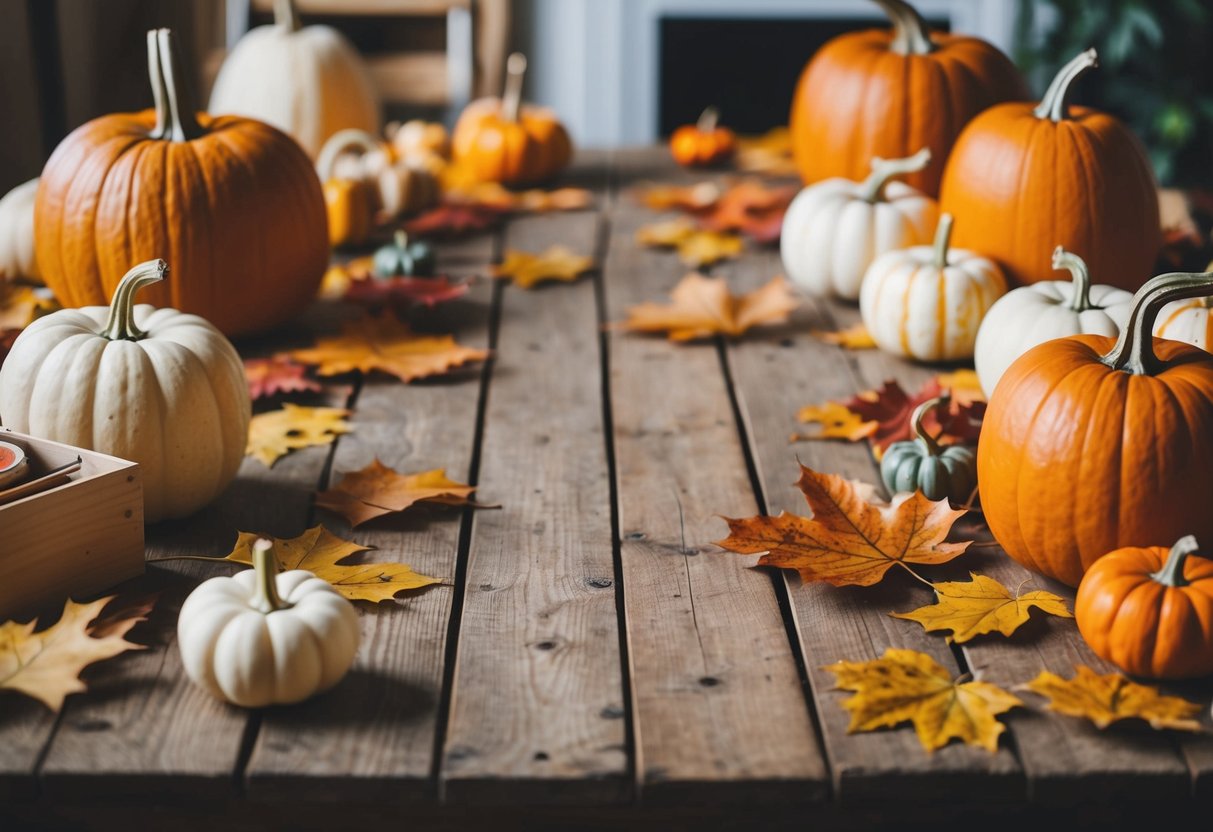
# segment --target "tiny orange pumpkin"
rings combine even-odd
[[[674,159],[682,166],[708,166],[725,162],[735,154],[737,141],[735,133],[731,130],[719,125],[719,110],[714,107],[708,107],[703,111],[696,124],[682,126],[675,130],[671,136],[669,146]]]

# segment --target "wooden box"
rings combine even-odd
[[[81,458],[81,468],[66,484],[0,505],[0,621],[28,615],[47,605],[92,595],[144,572],[144,533],[141,471],[136,463],[0,428],[0,440],[20,446],[28,456],[34,476]]]

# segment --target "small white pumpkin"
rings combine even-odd
[[[290,134],[314,160],[326,140],[342,128],[358,128],[377,133],[380,108],[373,82],[359,53],[343,35],[329,26],[315,25],[302,28],[292,0],[274,0],[274,25],[258,26],[244,35],[222,64],[211,94],[208,111],[216,115],[242,115],[262,120]]]
[[[889,353],[926,362],[951,361],[972,357],[977,333],[983,317],[1008,287],[1002,271],[992,260],[962,249],[949,250],[952,216],[946,213],[941,216],[933,246],[917,246],[884,254],[873,263],[864,277],[860,305],[862,319],[877,346]]]
[[[1213,352],[1213,297],[1201,297],[1171,302],[1163,307],[1156,320],[1153,331],[1154,336],[1188,343],[1208,352]]]
[[[0,371],[0,422],[14,430],[135,461],[140,465],[143,482],[146,522],[188,515],[215,499],[233,478],[242,461],[246,445],[251,406],[241,359],[229,341],[204,318],[175,310],[133,305],[134,295],[144,286],[164,279],[169,267],[161,260],[144,262],[130,270],[119,283],[110,305],[61,310],[33,321],[17,338]]]
[[[339,683],[353,663],[360,639],[358,617],[351,602],[342,597],[329,583],[302,569],[279,573],[271,542],[263,539],[252,546],[253,568],[229,577],[215,577],[199,585],[184,602],[178,618],[178,643],[184,668],[189,677],[213,696],[239,706],[252,708],[300,702]]]
[[[780,245],[783,266],[788,277],[814,295],[857,300],[866,269],[882,253],[929,242],[939,214],[937,201],[893,178],[925,169],[931,158],[930,151],[924,148],[913,156],[897,160],[872,159],[872,174],[862,183],[840,178],[827,179],[804,188],[791,202],[783,222]]]
[[[16,187],[0,199],[0,280],[20,278],[40,279],[35,257],[34,234],[34,208],[39,179],[35,178]]]
[[[1013,290],[997,301],[986,315],[978,332],[975,348],[975,367],[983,390],[987,396],[992,395],[997,382],[1012,363],[1031,348],[1046,341],[1077,334],[1092,334],[1116,337],[1127,320],[1132,306],[1133,294],[1108,285],[1092,285],[1086,264],[1079,256],[1058,246],[1053,253],[1052,264],[1054,269],[1069,269],[1072,281],[1048,281],[1035,283]]]

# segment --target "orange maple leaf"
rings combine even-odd
[[[516,250],[507,250],[502,262],[492,267],[493,275],[498,278],[510,278],[517,287],[528,289],[541,282],[550,281],[572,282],[584,273],[594,268],[594,258],[577,254],[567,247],[555,245],[539,253],[534,253]]]
[[[628,310],[628,319],[619,325],[624,329],[644,333],[666,332],[672,341],[686,341],[721,335],[737,337],[756,325],[784,322],[798,303],[782,277],[778,276],[762,287],[739,297],[733,296],[722,279],[712,279],[698,273],[690,273],[684,277],[670,293],[672,304],[643,303]]]
[[[835,331],[819,330],[812,330],[810,334],[822,342],[838,346],[851,350],[876,349],[876,344],[866,326],[862,323],[858,323],[849,327]]]
[[[316,505],[342,515],[355,527],[386,514],[401,512],[419,502],[427,502],[453,506],[476,505],[469,500],[476,487],[449,480],[442,468],[405,476],[375,460],[361,470],[347,474],[334,488],[316,494]]]
[[[792,441],[820,439],[843,439],[854,442],[868,437],[876,430],[877,422],[867,421],[840,403],[832,401],[828,401],[821,405],[812,405],[802,408],[798,414],[799,421],[809,424],[821,425],[821,430],[815,434],[793,434]]]
[[[642,186],[638,193],[639,200],[650,209],[657,211],[678,210],[695,213],[710,209],[720,198],[722,191],[718,185],[712,182],[701,182],[696,184],[685,186],[665,184]]]
[[[785,513],[776,517],[760,516],[744,519],[727,519],[731,535],[717,545],[740,554],[763,554],[757,564],[797,570],[805,582],[825,581],[836,586],[850,585],[867,586],[880,582],[891,567],[898,565],[918,577],[906,564],[937,564],[947,562],[963,553],[971,542],[948,543],[944,541],[954,522],[966,512],[952,509],[946,499],[933,503],[917,491],[882,508],[865,501],[848,480],[836,475],[819,473],[802,465],[798,486],[804,494],[812,511],[812,519]]]
[[[306,367],[281,356],[268,358],[253,358],[244,360],[244,369],[251,400],[283,393],[304,392],[319,392],[322,388],[316,381],[305,376]]]

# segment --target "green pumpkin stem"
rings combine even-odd
[[[885,159],[875,156],[871,162],[871,172],[860,187],[859,196],[870,203],[876,203],[884,200],[884,189],[893,178],[924,170],[931,161],[931,151],[925,147],[911,156],[897,159]]]
[[[206,132],[196,119],[194,101],[184,81],[182,64],[179,57],[173,32],[166,27],[148,32],[148,52],[149,78],[152,88],[156,117],[156,122],[150,133],[152,138],[180,142],[188,141],[200,137]]]
[[[393,238],[395,247],[403,252],[407,251],[409,240],[407,232],[402,229],[399,229],[394,232]]]
[[[893,37],[889,47],[891,51],[901,55],[927,55],[937,48],[930,38],[928,28],[923,18],[915,8],[904,0],[874,0],[882,8],[893,24]]]
[[[932,456],[940,455],[943,449],[935,438],[929,435],[926,431],[923,422],[928,412],[940,407],[946,407],[950,401],[950,397],[946,394],[929,399],[923,402],[916,407],[911,416],[911,422],[912,428],[919,442],[927,453]]]
[[[933,260],[935,268],[944,269],[948,264],[948,256],[950,245],[950,240],[953,227],[953,218],[951,214],[945,213],[940,216],[933,244]]]
[[[1062,67],[1054,77],[1033,113],[1039,118],[1059,122],[1069,118],[1068,100],[1073,83],[1088,71],[1099,66],[1097,51],[1092,48],[1082,52]]]
[[[252,560],[256,578],[254,594],[249,602],[250,607],[266,614],[292,606],[281,598],[277,591],[276,582],[279,571],[277,560],[273,552],[273,543],[263,538],[257,540],[252,547]]]
[[[298,31],[301,27],[301,21],[296,7],[293,0],[274,0],[273,5],[273,16],[275,25],[282,26],[293,32]]]
[[[1213,295],[1213,273],[1183,273],[1177,272],[1160,275],[1150,279],[1135,294],[1131,311],[1115,345],[1100,361],[1111,368],[1138,375],[1156,375],[1165,370],[1166,364],[1154,353],[1153,330],[1156,319],[1162,307],[1176,300]]]
[[[109,340],[125,340],[136,341],[145,337],[146,333],[134,323],[134,297],[139,290],[146,286],[163,280],[169,271],[166,261],[158,259],[144,262],[135,266],[126,273],[116,288],[110,304],[108,317],[105,326],[98,334]]]
[[[1083,259],[1076,254],[1065,249],[1060,245],[1055,248],[1052,258],[1052,267],[1056,270],[1068,269],[1072,277],[1072,293],[1067,307],[1074,312],[1082,312],[1094,308],[1089,295],[1091,283],[1088,267]]]
[[[522,99],[523,86],[527,65],[527,59],[522,53],[514,52],[507,59],[507,74],[501,109],[502,118],[508,122],[518,122]]]
[[[1160,570],[1150,575],[1153,580],[1166,587],[1178,587],[1187,586],[1190,582],[1185,578],[1184,567],[1188,556],[1196,552],[1199,548],[1196,538],[1192,535],[1187,535],[1178,540],[1171,548],[1164,564]]]

